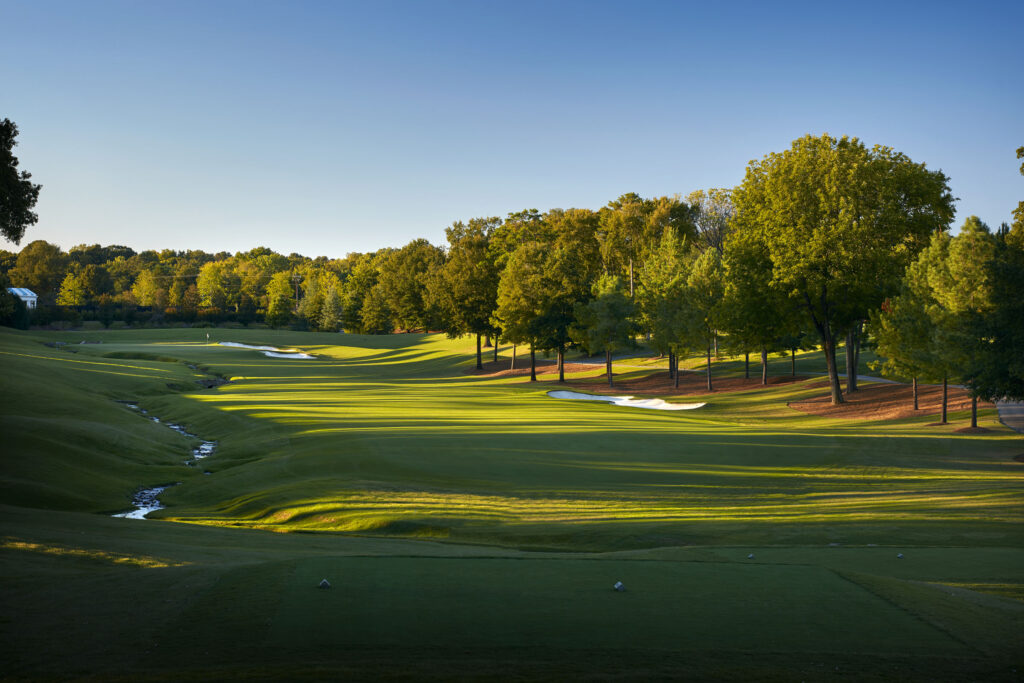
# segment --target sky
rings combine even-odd
[[[489,1],[260,2],[256,0],[0,2],[0,116],[12,119],[20,129],[15,155],[43,188],[36,208],[39,218],[20,244],[41,238],[67,249],[78,244],[120,244],[135,248],[238,252],[262,245],[279,252],[336,258],[425,238],[440,245],[451,222],[533,208],[598,208],[628,191],[649,198],[738,185],[749,161],[783,150],[805,134],[847,135],[888,146],[947,174],[957,205],[956,226],[973,213],[995,228],[1024,200],[1024,182],[1014,150],[1024,144],[1024,2],[753,3]],[[0,239],[0,249],[21,249]]]

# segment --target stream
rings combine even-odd
[[[174,483],[139,490],[132,497],[133,510],[111,516],[132,519],[146,519],[146,515],[150,512],[165,508],[157,498],[163,491],[178,484]],[[185,437],[198,439],[199,437],[190,433],[180,425],[168,422],[162,422],[158,417],[149,415],[147,410],[133,403],[125,402],[125,406],[138,412],[152,421],[164,425]],[[185,461],[185,465],[191,467],[196,465],[199,461],[212,455],[216,447],[216,442],[210,441],[202,441],[199,445],[191,450],[191,458]],[[207,475],[212,474],[208,471],[203,472]]]

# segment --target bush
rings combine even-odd
[[[29,328],[31,320],[31,315],[25,303],[19,298],[6,291],[6,287],[0,290],[0,325],[24,330]]]

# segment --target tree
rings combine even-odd
[[[18,126],[5,117],[0,123],[0,234],[13,243],[19,244],[27,227],[38,222],[38,216],[32,211],[38,199],[41,185],[31,183],[31,173],[18,170],[19,160],[13,153],[13,149],[17,142]]]
[[[490,236],[501,221],[496,217],[471,219],[467,224],[456,222],[445,231],[449,246],[445,263],[436,270],[428,285],[429,299],[439,312],[443,330],[452,338],[468,333],[476,334],[476,368],[482,369],[481,335],[497,333],[497,329],[492,320],[492,314],[496,308],[499,277],[498,267],[490,256],[489,245]]]
[[[201,305],[224,311],[237,305],[240,288],[240,279],[234,269],[234,264],[232,260],[222,260],[205,263],[201,266],[196,283],[201,299]]]
[[[640,283],[636,297],[642,330],[650,335],[649,343],[656,350],[669,356],[669,377],[675,380],[675,387],[679,386],[678,355],[685,350],[690,313],[686,299],[686,282],[692,260],[688,255],[685,238],[681,238],[674,227],[669,227],[663,232],[657,248],[650,253],[640,268]]]
[[[944,233],[935,233],[929,245],[907,269],[903,291],[888,304],[884,313],[876,316],[879,353],[888,359],[882,370],[901,371],[943,382],[942,423],[946,422],[947,383],[949,378],[959,378],[966,383],[972,396],[972,426],[976,426],[976,398],[997,398],[984,392],[969,369],[984,363],[984,354],[991,342],[985,338],[983,320],[994,311],[995,290],[991,274],[991,268],[997,245],[987,226],[972,215],[965,222],[959,235],[952,238]]]
[[[900,293],[883,304],[879,310],[871,312],[871,328],[876,346],[876,354],[885,360],[876,362],[871,366],[887,377],[908,377],[912,378],[913,398],[913,409],[918,410],[918,379],[941,381],[948,375],[948,369],[943,366],[934,349],[936,331],[926,306],[932,301],[926,287],[926,279],[916,276],[914,264],[910,265]],[[945,403],[943,409],[943,421],[945,421]]]
[[[364,303],[377,283],[379,272],[377,265],[377,258],[372,254],[350,254],[349,257],[353,262],[349,275],[344,284],[342,296],[342,325],[347,331],[364,333],[367,331],[363,326],[362,310]]]
[[[628,193],[609,203],[600,213],[601,233],[601,246],[606,272],[610,274],[626,273],[629,293],[632,298],[634,292],[634,264],[642,260],[644,247],[653,243],[653,237],[650,233],[650,224],[646,219],[647,208],[643,199],[635,193]]]
[[[362,332],[370,334],[391,334],[395,328],[394,320],[382,288],[379,284],[371,289],[363,302],[360,314]]]
[[[324,331],[333,332],[337,331],[341,324],[342,316],[342,300],[339,291],[339,285],[331,284],[326,293],[319,321],[319,328]]]
[[[593,290],[594,298],[588,302],[580,302],[575,309],[576,324],[570,328],[570,334],[574,340],[582,345],[590,352],[604,351],[606,359],[606,371],[609,387],[613,387],[612,355],[616,350],[633,346],[636,327],[633,319],[636,309],[634,301],[627,294],[621,278],[607,275],[601,277],[595,285]]]
[[[0,272],[0,326],[6,326],[18,329],[28,329],[31,317],[26,305],[20,298],[7,291],[10,282],[5,273]]]
[[[708,249],[697,258],[688,274],[686,291],[692,313],[693,328],[696,337],[704,339],[706,352],[707,391],[712,391],[711,353],[718,327],[724,290],[722,272],[721,260],[717,250]]]
[[[14,286],[28,288],[35,292],[42,303],[54,303],[60,286],[66,276],[67,258],[57,245],[53,245],[41,240],[36,240],[25,246],[19,254],[16,266],[8,273]]]
[[[266,321],[270,326],[281,327],[286,325],[292,320],[292,314],[295,304],[290,271],[282,271],[273,275],[267,287],[267,299]]]
[[[886,147],[876,146],[870,150],[855,138],[825,136],[796,139],[788,151],[768,155],[749,164],[743,183],[732,192],[736,211],[734,230],[750,231],[766,247],[772,266],[772,286],[793,300],[818,334],[826,358],[833,404],[843,403],[836,362],[836,345],[847,330],[896,293],[906,266],[927,243],[932,233],[946,231],[954,211],[946,175],[929,169]]]
[[[536,381],[535,352],[544,336],[543,317],[546,309],[545,292],[548,288],[544,281],[545,273],[544,262],[547,249],[542,243],[530,241],[521,245],[512,252],[500,277],[497,294],[497,307],[494,314],[495,323],[501,328],[504,338],[514,343],[530,344],[531,350],[531,381]]]
[[[758,351],[761,358],[761,384],[767,385],[767,358],[769,352],[784,349],[789,338],[794,337],[798,325],[790,302],[779,290],[771,287],[772,268],[770,258],[765,244],[748,232],[739,232],[726,239],[723,262],[724,280],[724,295],[720,312],[721,327],[727,332],[730,345],[740,352]]]
[[[63,306],[83,306],[86,302],[86,290],[79,275],[74,273],[68,273],[62,282],[57,299],[56,304]]]
[[[392,320],[397,326],[407,331],[436,328],[436,313],[430,306],[426,293],[428,274],[443,263],[444,255],[442,250],[423,239],[416,239],[400,249],[390,252],[380,269],[379,285]]]
[[[730,222],[735,212],[730,189],[712,188],[708,190],[698,190],[689,194],[686,199],[692,208],[693,218],[703,248],[713,248],[723,255]]]
[[[979,340],[978,353],[972,358],[964,372],[965,379],[978,395],[995,399],[1024,400],[1024,340],[1024,265],[1024,222],[1018,220],[1012,230],[998,236],[994,255],[989,264],[989,274],[991,289],[991,307],[988,313],[977,317],[969,323],[971,336]]]

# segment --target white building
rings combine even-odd
[[[37,305],[37,295],[27,288],[9,287],[8,286],[7,291],[21,299],[26,305],[27,309],[34,309]]]

